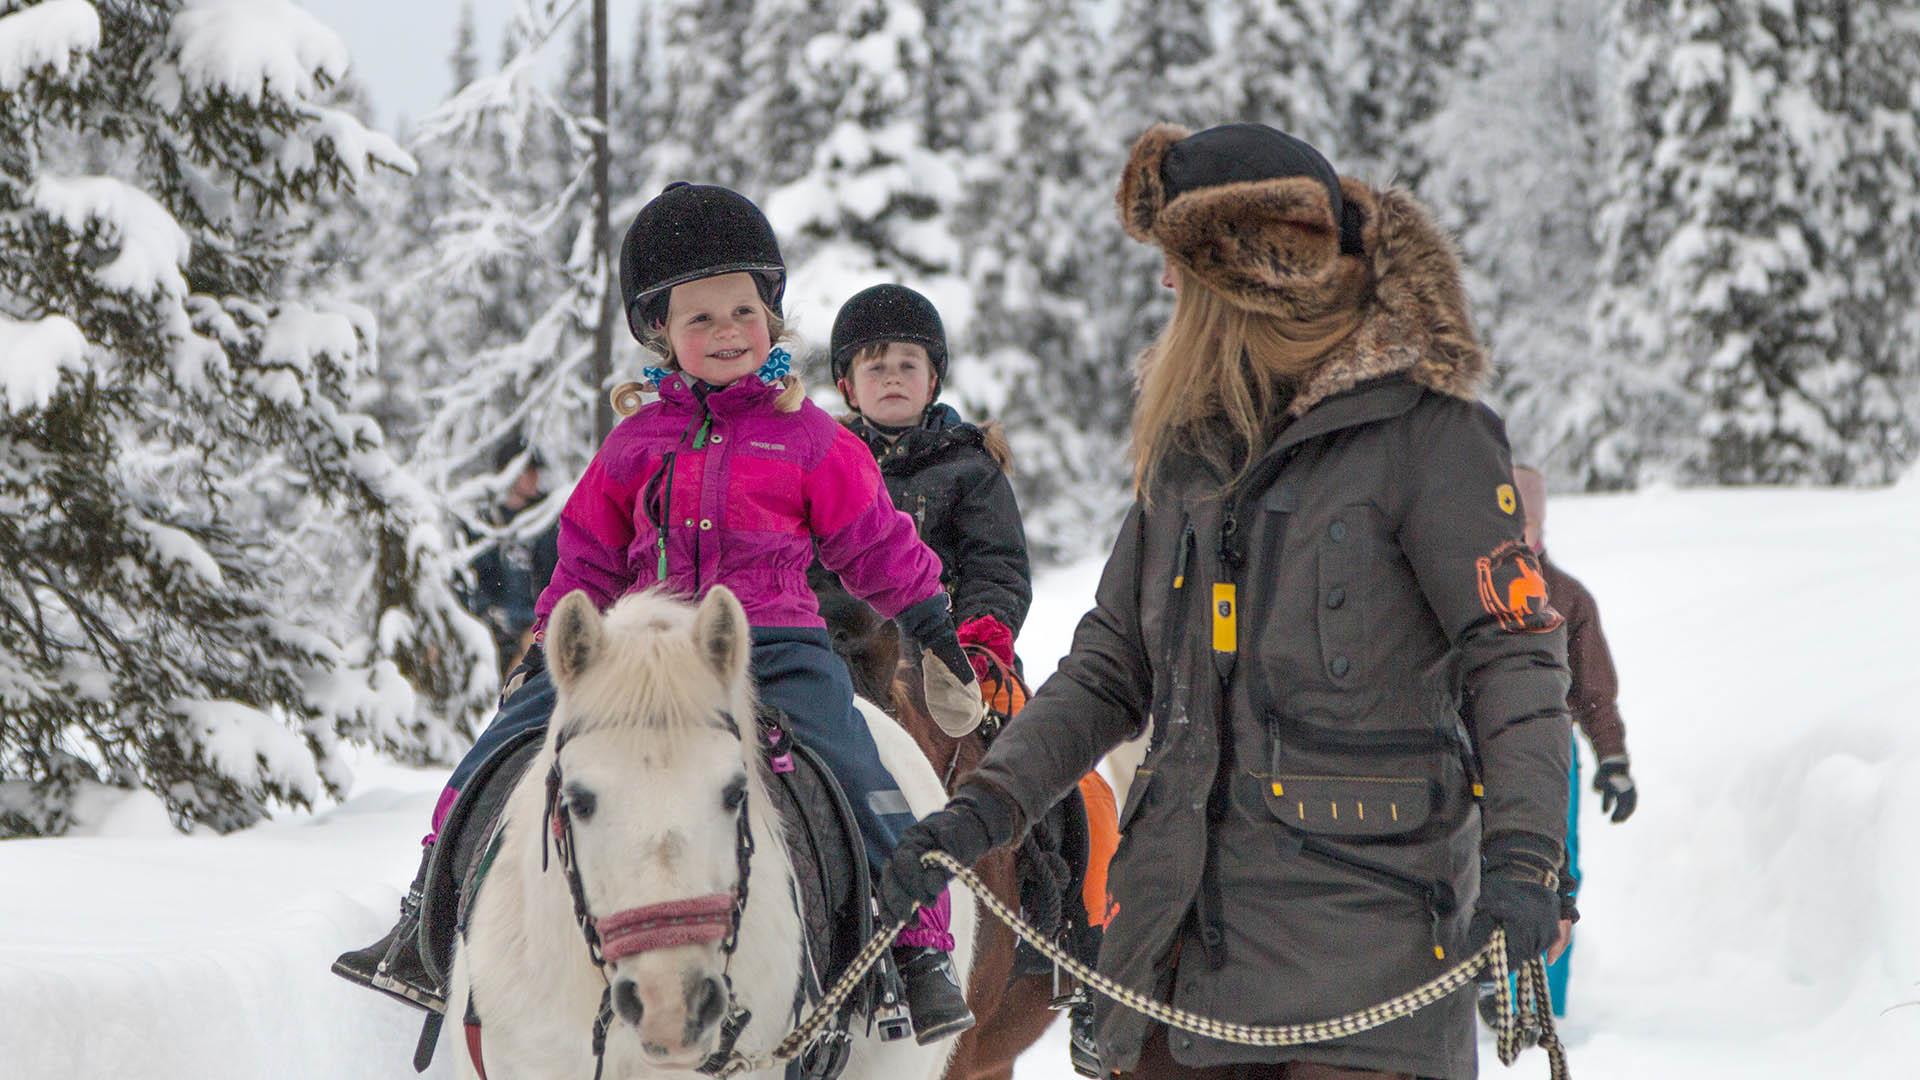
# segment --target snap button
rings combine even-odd
[[[1336,542],[1344,541],[1347,535],[1347,528],[1343,522],[1339,521],[1335,521],[1329,527],[1329,537]]]
[[[689,528],[695,525],[695,520],[689,517],[684,520],[684,526]]]
[[[1350,669],[1350,662],[1345,656],[1337,656],[1330,662],[1330,671],[1336,677],[1343,677],[1347,675]]]
[[[713,444],[718,444],[724,442],[724,436],[720,434],[716,433],[711,435],[709,442]]]
[[[1326,599],[1326,606],[1330,609],[1338,609],[1344,604],[1345,598],[1344,588],[1334,587],[1329,592]]]
[[[1193,1045],[1193,1040],[1191,1036],[1183,1034],[1178,1039],[1178,1044],[1181,1049],[1191,1049]]]
[[[711,519],[701,519],[699,523],[699,528],[704,531],[710,530],[713,525]]]

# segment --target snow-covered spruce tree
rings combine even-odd
[[[520,7],[500,69],[478,76],[424,120],[414,148],[429,176],[445,171],[451,192],[406,260],[406,272],[391,299],[411,313],[389,337],[407,354],[422,404],[423,423],[413,441],[410,470],[455,518],[467,540],[461,561],[495,540],[483,514],[503,496],[520,467],[518,460],[495,472],[493,451],[516,436],[542,452],[555,476],[575,476],[595,447],[594,410],[605,394],[591,375],[593,335],[608,266],[593,245],[590,107],[582,7],[551,0]],[[550,525],[562,499],[553,496],[542,507],[516,516],[509,529],[535,531]],[[555,85],[543,61],[548,49],[572,50]]]
[[[1836,310],[1852,286],[1833,239],[1852,209],[1840,196],[1839,165],[1846,159],[1847,119],[1822,105],[1818,89],[1839,79],[1835,20],[1808,5],[1765,6],[1724,0],[1636,0],[1623,8],[1620,32],[1627,62],[1608,193],[1602,217],[1602,287],[1596,306],[1602,360],[1636,373],[1603,408],[1616,433],[1598,444],[1594,468],[1600,478],[1624,484],[1650,476],[1735,483],[1843,480],[1853,474],[1851,443],[1861,434],[1853,401],[1888,397],[1840,335]]]
[[[1423,191],[1422,181],[1431,162],[1413,131],[1440,108],[1463,59],[1463,46],[1484,32],[1477,20],[1492,16],[1479,10],[1475,0],[1333,0],[1336,34],[1332,35],[1331,65],[1337,81],[1334,99],[1336,126],[1324,151],[1341,171],[1380,183],[1393,180]],[[1498,4],[1499,18],[1509,17],[1517,5]]]
[[[738,178],[740,191],[757,200],[811,171],[814,151],[835,120],[818,107],[829,93],[805,58],[808,43],[834,27],[835,6],[828,0],[757,0],[744,46],[742,74],[727,88],[731,107],[721,121],[746,153]],[[696,157],[674,166],[681,171],[669,176],[658,172],[641,195],[650,199],[668,179],[707,180],[708,176]],[[624,219],[630,221],[637,202]]]
[[[1545,469],[1558,485],[1580,489],[1596,478],[1588,473],[1596,439],[1609,433],[1597,403],[1619,397],[1626,367],[1595,354],[1586,307],[1596,285],[1594,224],[1607,162],[1602,108],[1609,62],[1603,46],[1612,0],[1563,0],[1558,3],[1515,6],[1487,35],[1466,45],[1466,71],[1440,109],[1414,132],[1430,167],[1421,192],[1460,233],[1474,310],[1499,372],[1494,389],[1518,458]]]
[[[939,307],[951,338],[965,338],[974,303],[964,278],[962,246],[954,233],[954,211],[965,195],[955,159],[927,145],[925,128],[924,73],[931,60],[924,38],[924,23],[917,0],[856,0],[843,8],[835,27],[815,36],[805,47],[806,85],[818,96],[804,105],[832,119],[832,127],[811,151],[809,171],[771,193],[763,204],[780,237],[791,272],[784,305],[790,317],[808,321],[816,338],[823,341],[838,306],[854,292],[881,281],[900,281],[925,293]]]
[[[1339,77],[1331,68],[1334,14],[1331,0],[1239,0],[1230,7],[1232,47],[1224,51],[1223,63],[1230,68],[1234,98],[1228,111],[1233,119],[1265,123],[1293,134],[1332,153],[1338,130]]]
[[[370,361],[371,322],[361,309],[290,295],[286,260],[308,204],[323,191],[359,184],[373,166],[411,167],[400,149],[318,98],[348,62],[341,40],[291,3],[49,3],[0,2],[0,551],[0,834],[55,833],[70,825],[73,798],[89,782],[151,788],[181,821],[232,829],[257,819],[274,803],[306,804],[347,779],[334,750],[342,733],[415,754],[451,750],[448,726],[422,708],[395,659],[412,656],[429,683],[466,684],[459,623],[450,619],[434,530],[421,525],[372,421],[353,410],[353,394]],[[353,590],[308,589],[295,575],[337,579],[390,535],[403,556],[379,567],[381,610],[349,611]],[[359,537],[350,561],[307,567],[313,535]]]
[[[1847,273],[1848,293],[1834,304],[1839,357],[1854,357],[1855,371],[1838,364],[1824,373],[1831,408],[1838,418],[1844,461],[1836,466],[1844,479],[1858,483],[1894,480],[1920,455],[1920,254],[1920,72],[1920,4],[1831,1],[1839,62],[1822,96],[1828,107],[1846,118],[1845,152],[1837,171],[1839,215],[1825,224],[1833,232],[1834,257]]]
[[[1008,0],[987,43],[985,70],[999,73],[992,105],[979,118],[972,157],[976,167],[960,220],[968,243],[968,271],[980,308],[955,366],[955,381],[973,415],[1002,419],[1012,441],[1028,544],[1044,559],[1088,550],[1116,506],[1123,506],[1125,389],[1118,403],[1082,391],[1085,386],[1115,384],[1102,369],[1127,362],[1097,333],[1095,316],[1112,284],[1097,258],[1120,228],[1114,219],[1111,192],[1115,136],[1093,97],[1098,42],[1073,0]]]
[[[658,87],[664,120],[659,140],[647,150],[653,169],[667,181],[681,180],[741,187],[760,150],[743,139],[733,137],[727,123],[741,94],[761,76],[748,67],[747,50],[758,29],[755,0],[668,0],[662,7],[662,79]]]

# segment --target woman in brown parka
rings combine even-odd
[[[1119,820],[1125,837],[1110,869],[1110,922],[1099,962],[1104,975],[1200,1015],[1262,1026],[1324,1019],[1383,1001],[1437,975],[1502,926],[1514,961],[1540,952],[1555,934],[1569,744],[1564,630],[1523,537],[1502,424],[1474,395],[1488,363],[1470,328],[1455,251],[1412,196],[1339,177],[1311,146],[1264,125],[1233,124],[1197,133],[1159,124],[1136,141],[1119,187],[1118,207],[1130,236],[1161,247],[1177,298],[1171,322],[1141,358],[1135,419],[1136,497],[1070,653],[947,807],[909,830],[883,875],[883,901],[896,918],[936,895],[948,875],[918,860],[936,848],[967,862],[1016,837],[1114,746],[1145,729],[1153,740]],[[1144,1077],[1473,1077],[1477,1066],[1471,987],[1410,1017],[1340,1040],[1273,1050],[1192,1037],[1102,1002],[1097,1046],[1106,1073]]]

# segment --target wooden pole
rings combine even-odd
[[[614,424],[614,414],[608,395],[614,326],[616,285],[612,271],[610,208],[609,79],[608,74],[609,41],[607,0],[594,0],[592,10],[592,45],[594,76],[593,107],[596,128],[593,140],[593,211],[595,218],[595,272],[601,284],[602,300],[595,330],[595,347],[592,366],[594,385],[596,445],[606,439]]]

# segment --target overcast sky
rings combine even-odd
[[[514,9],[515,0],[297,0],[303,6],[344,37],[352,55],[352,73],[370,89],[378,123],[392,131],[402,117],[415,122],[452,91],[448,60],[461,7],[471,2],[475,13],[477,47],[483,66],[496,64],[503,30]],[[617,52],[630,35],[643,0],[609,0],[610,36]],[[579,0],[580,18],[590,12],[591,0]],[[556,42],[552,51],[563,52],[563,45]]]

